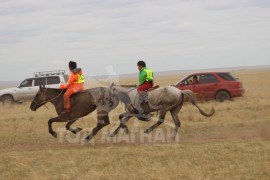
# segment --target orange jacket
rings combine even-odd
[[[70,73],[69,79],[67,84],[64,84],[60,85],[60,89],[67,89],[82,90],[84,87],[84,83],[79,83],[81,84],[73,83],[78,81],[78,76],[76,75],[77,73],[81,75],[82,75],[82,70],[79,68],[75,68],[77,69],[72,70]]]

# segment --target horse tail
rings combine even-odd
[[[211,111],[208,113],[205,112],[197,105],[196,100],[195,94],[191,91],[189,90],[182,90],[183,95],[184,93],[185,98],[188,98],[194,106],[196,106],[201,114],[204,116],[209,117],[213,116],[215,112],[215,109],[212,107]]]

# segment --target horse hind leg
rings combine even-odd
[[[114,137],[119,131],[121,128],[122,128],[127,135],[129,132],[128,127],[125,125],[131,117],[132,116],[126,116],[125,114],[121,114],[119,118],[120,119],[120,123],[118,127],[117,127],[113,133],[109,134],[110,137]]]
[[[172,118],[175,124],[175,128],[171,136],[172,139],[176,139],[175,138],[178,132],[181,125],[181,123],[179,119],[178,115],[181,109],[183,104],[181,104],[181,105],[171,110],[170,111]]]
[[[109,117],[107,112],[101,111],[102,112],[97,112],[97,118],[98,120],[97,125],[92,131],[89,136],[86,137],[84,141],[84,142],[88,142],[96,135],[99,130],[106,126],[110,124],[110,122]]]
[[[82,130],[83,129],[78,127],[75,129],[71,128],[71,125],[75,123],[78,119],[73,119],[75,120],[70,120],[66,125],[66,129],[68,130],[74,134],[76,134]]]
[[[164,122],[165,116],[167,112],[167,110],[161,110],[159,116],[159,120],[153,125],[149,128],[145,130],[145,133],[148,134],[153,131],[153,130],[159,126]]]

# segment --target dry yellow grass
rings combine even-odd
[[[270,135],[269,131],[270,123],[270,85],[270,70],[260,71],[237,71],[233,74],[241,79],[247,92],[244,97],[238,98],[231,102],[219,103],[213,101],[199,104],[203,109],[208,110],[213,106],[217,109],[214,117],[208,118],[202,117],[193,106],[186,103],[179,115],[182,123],[179,142],[164,143],[160,141],[153,143],[129,143],[125,141],[115,143],[104,141],[104,133],[100,132],[94,140],[95,144],[82,146],[78,143],[71,143],[66,140],[62,143],[50,136],[47,131],[47,119],[56,115],[51,104],[48,111],[44,106],[36,112],[30,112],[29,104],[19,105],[12,107],[0,107],[0,179],[77,179],[81,178],[92,179],[211,179],[269,179],[270,175]],[[153,124],[155,122],[142,122],[132,119],[128,124],[130,131],[135,130],[135,139],[140,136],[140,130]],[[95,112],[77,123],[73,127],[93,128],[95,124]],[[157,84],[164,85],[169,85],[177,81],[181,77],[169,76],[157,77]],[[124,109],[121,105],[111,115],[112,123],[105,132],[116,127],[118,121],[116,115]],[[120,83],[125,84],[136,83],[136,79],[122,79]],[[54,124],[54,129],[63,128],[65,123]],[[172,127],[165,123],[161,128],[167,130]],[[172,122],[171,116],[166,116],[166,122]]]

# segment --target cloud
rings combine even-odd
[[[247,1],[242,1],[243,3],[243,5],[250,7],[255,7],[266,8],[270,8],[270,1],[268,0],[245,0]]]
[[[2,16],[15,15],[19,15],[32,13],[39,12],[49,7],[50,4],[45,1],[37,0],[26,0],[22,1],[18,0],[1,0],[0,5],[0,15]]]
[[[261,47],[270,42],[269,36],[270,28],[269,22],[270,14],[266,8],[269,2],[261,0],[248,0],[244,1],[222,0],[215,1],[211,0],[202,1],[198,0],[151,0],[147,1],[139,0],[90,0],[71,0],[61,1],[27,0],[23,1],[17,0],[9,1],[1,0],[0,5],[0,62],[9,68],[16,64],[15,69],[19,74],[14,74],[9,77],[15,80],[32,70],[26,67],[31,66],[33,71],[40,70],[62,69],[70,59],[74,59],[89,70],[88,74],[102,74],[106,65],[115,65],[115,70],[120,73],[137,72],[135,65],[138,59],[144,59],[157,71],[161,71],[173,69],[187,69],[205,66],[213,67],[218,66],[232,66],[246,63],[243,59],[247,59],[254,64],[258,63],[263,64],[270,53]],[[0,77],[9,72],[12,68],[0,71]],[[261,60],[256,59],[256,52],[262,53]],[[17,67],[24,67],[24,71],[18,71]]]
[[[225,10],[234,8],[238,6],[241,1],[229,0],[205,0],[207,1],[202,1],[202,2],[204,5],[206,9],[211,10]]]

